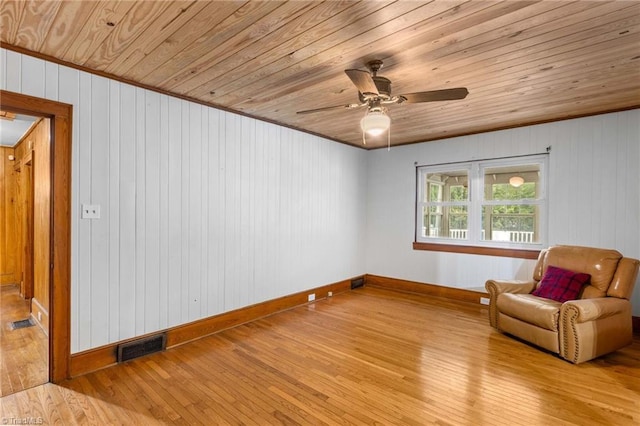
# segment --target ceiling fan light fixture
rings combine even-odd
[[[519,187],[524,184],[524,178],[516,175],[509,178],[509,184],[514,187]]]
[[[378,136],[388,130],[390,126],[390,117],[386,115],[384,111],[377,111],[373,110],[375,111],[370,111],[362,118],[361,123],[361,127],[364,132],[372,136]]]

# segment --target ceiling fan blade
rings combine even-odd
[[[400,95],[399,98],[404,98],[406,102],[411,103],[454,100],[464,99],[469,94],[467,88],[457,88],[420,92]]]
[[[357,88],[361,94],[369,93],[374,94],[379,94],[377,87],[369,72],[355,69],[349,69],[344,71],[345,72]]]
[[[367,105],[365,104],[348,104],[344,105],[341,105],[325,107],[315,109],[299,111],[298,110],[297,114],[306,114],[325,111],[337,109],[351,109],[361,107]]]

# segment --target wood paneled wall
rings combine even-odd
[[[549,169],[549,244],[569,244],[613,248],[630,257],[640,258],[640,176],[637,171],[640,160],[640,109],[443,140],[370,152],[368,182],[368,205],[366,271],[370,274],[453,287],[483,289],[488,278],[513,278],[526,280],[531,277],[534,260],[412,250],[415,216],[415,163],[422,165],[540,153],[551,147]],[[640,283],[637,282],[633,298],[634,315],[640,316]]]
[[[15,170],[16,161],[9,160],[9,155],[15,156],[15,152],[14,148],[4,147],[0,147],[0,263],[0,285],[9,284],[19,284],[21,279],[22,253],[20,245],[20,227],[16,226],[18,218],[18,174]]]
[[[0,48],[0,89],[73,104],[72,215],[72,353],[174,326],[365,273],[362,240],[366,217],[366,151],[335,143],[314,136],[177,99],[6,50]],[[82,203],[101,206],[101,218],[92,220],[79,218]]]
[[[34,285],[33,289],[32,312],[36,319],[40,318],[38,314],[42,315],[41,321],[44,330],[48,330],[48,325],[50,294],[50,263],[51,194],[51,167],[50,120],[42,119],[38,123],[24,139],[22,145],[31,146],[31,165],[33,172],[33,275]],[[31,189],[24,188],[23,193]]]
[[[3,281],[9,276],[5,271],[11,271],[12,283],[21,283],[21,296],[32,299],[32,311],[35,318],[40,320],[44,330],[48,330],[48,322],[50,298],[50,285],[51,169],[50,120],[42,118],[31,128],[13,149],[3,148],[4,166],[5,197],[2,208],[4,215],[3,221],[5,228],[2,234],[3,248]],[[14,155],[14,160],[9,162],[7,158],[9,154]]]

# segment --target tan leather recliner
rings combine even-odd
[[[574,246],[555,246],[541,251],[531,281],[513,281],[487,280],[485,287],[490,295],[489,314],[491,326],[501,331],[515,336],[555,353],[572,363],[580,363],[614,351],[630,344],[633,340],[631,295],[638,273],[640,261],[624,257],[616,250]],[[562,303],[530,294],[537,288],[549,265],[591,275],[590,284],[585,286],[578,296],[578,300],[572,300]]]

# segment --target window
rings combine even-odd
[[[428,238],[440,238],[467,239],[468,229],[469,196],[468,183],[469,170],[464,168],[450,170],[444,169],[426,171],[422,174],[423,190],[420,199],[422,200],[419,214],[423,219],[421,236]]]
[[[546,244],[546,185],[547,155],[540,155],[441,165],[421,166],[417,168],[416,242],[516,249],[539,249]]]

